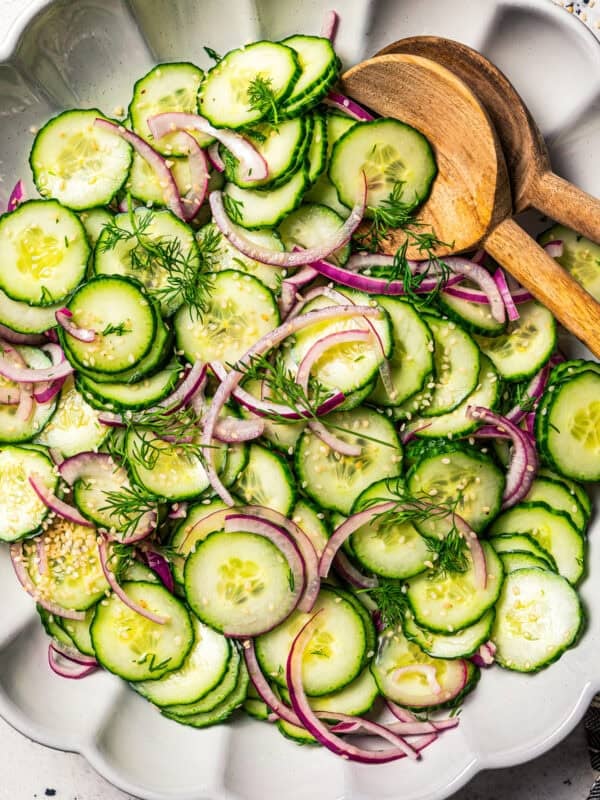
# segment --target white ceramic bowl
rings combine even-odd
[[[484,768],[510,766],[534,757],[555,745],[580,720],[594,692],[600,690],[600,531],[590,530],[590,573],[581,590],[591,620],[581,644],[537,677],[520,676],[494,669],[486,673],[474,694],[465,703],[460,728],[426,751],[423,762],[371,767],[348,764],[319,749],[298,747],[282,738],[276,730],[247,719],[199,732],[167,721],[117,679],[102,673],[78,683],[61,680],[48,670],[45,663],[47,641],[30,602],[13,577],[6,548],[0,551],[0,714],[24,734],[49,746],[81,752],[103,776],[128,792],[150,800],[305,800],[364,799],[442,800]],[[318,32],[329,0],[39,0],[0,0],[4,35],[0,42],[0,208],[17,177],[29,177],[27,158],[32,137],[29,131],[60,109],[71,106],[99,106],[108,113],[128,103],[132,82],[158,60],[191,60],[207,67],[203,43],[221,52],[261,36],[277,38],[296,32]],[[580,22],[545,0],[336,0],[342,20],[337,45],[347,66],[401,36],[430,33],[456,38],[479,49],[504,69],[528,102],[550,144],[556,170],[600,196],[600,159],[596,156],[600,132],[600,47]]]

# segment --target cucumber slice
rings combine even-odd
[[[339,73],[337,56],[330,40],[322,37],[295,35],[282,40],[281,44],[291,48],[296,52],[301,70],[300,74],[282,107],[282,115],[297,115],[304,112],[319,102],[324,97],[335,82]]]
[[[113,246],[111,232],[106,229],[100,237],[94,251],[94,271],[96,275],[119,275],[137,279],[158,302],[165,317],[173,313],[183,304],[183,296],[172,281],[181,270],[199,270],[200,264],[198,249],[192,230],[169,210],[150,211],[144,208],[137,208],[133,222],[128,213],[120,214],[115,217],[115,224],[123,233],[123,238]],[[176,258],[176,267],[160,258],[150,258],[133,233],[135,224],[136,230],[142,230],[142,241],[150,246],[159,244]]]
[[[184,572],[186,599],[194,613],[206,624],[228,636],[238,638],[256,635],[265,630],[279,625],[293,610],[297,601],[289,567],[278,548],[265,537],[241,531],[231,533],[213,532],[196,545],[196,549],[187,559]]]
[[[553,557],[534,537],[529,534],[510,533],[492,535],[489,540],[492,546],[498,554],[502,555],[506,553],[522,552],[530,554],[540,560],[544,561],[547,568],[553,571],[558,571]]]
[[[109,204],[125,182],[132,158],[132,148],[122,138],[94,125],[96,118],[108,119],[97,109],[65,111],[52,119],[37,133],[30,155],[30,163],[36,188],[43,197],[52,197],[58,200],[62,205],[75,210],[82,210]]]
[[[398,192],[398,199],[410,209],[418,206],[427,198],[432,183],[437,173],[435,159],[429,142],[419,131],[395,119],[379,119],[356,126],[344,134],[334,146],[330,159],[329,176],[337,191],[341,202],[351,208],[361,199],[363,192],[363,173],[367,182],[367,217],[373,217],[373,210],[387,200],[393,191]]]
[[[543,503],[521,503],[499,516],[490,528],[490,535],[494,536],[501,533],[518,532],[529,534],[554,558],[560,574],[573,584],[577,583],[583,574],[585,565],[585,542],[582,535],[573,524],[567,514],[551,509]]]
[[[356,499],[366,488],[376,481],[397,476],[401,473],[402,449],[393,425],[389,420],[372,410],[363,407],[347,412],[334,412],[326,417],[336,436],[345,441],[357,444],[362,448],[360,457],[344,456],[332,451],[308,429],[302,435],[296,448],[295,456],[296,470],[305,492],[321,507],[336,510],[343,514],[349,514]]]
[[[362,716],[370,710],[378,697],[379,691],[370,669],[366,668],[350,683],[339,691],[309,699],[309,703],[314,711],[345,714],[353,716]],[[279,691],[285,702],[291,705],[288,690],[281,686]]]
[[[75,325],[96,331],[93,342],[84,342],[69,335],[61,329],[59,333],[62,342],[66,345],[67,355],[75,365],[105,373],[113,373],[130,368],[139,363],[152,347],[156,328],[156,318],[152,305],[139,284],[127,278],[115,275],[97,277],[80,286],[72,296],[68,304]]]
[[[49,513],[49,509],[39,498],[29,483],[29,476],[36,474],[49,490],[55,491],[58,482],[54,464],[46,454],[39,449],[1,445],[0,450],[0,482],[2,486],[0,497],[0,540],[10,542],[36,534]]]
[[[539,477],[534,481],[528,495],[523,499],[527,502],[543,502],[552,510],[564,511],[570,518],[575,527],[583,533],[586,527],[587,519],[581,504],[576,495],[570,493],[564,485],[557,481]]]
[[[37,604],[36,609],[40,618],[43,627],[48,636],[60,644],[73,648],[76,647],[72,639],[62,626],[62,620],[49,613]]]
[[[171,562],[174,577],[177,582],[182,584],[184,580],[184,573],[185,559],[208,534],[223,529],[226,515],[230,512],[230,508],[219,499],[205,501],[189,506],[186,518],[177,523],[172,533],[170,544],[173,555]]]
[[[169,714],[175,716],[190,716],[211,711],[223,702],[235,689],[239,678],[241,657],[237,648],[232,645],[231,652],[226,671],[218,685],[201,699],[195,703],[172,705],[162,709],[163,713]]]
[[[158,584],[161,584],[162,582],[156,573],[138,561],[133,560],[129,560],[124,567],[122,574],[122,580],[140,582],[140,581]]]
[[[251,697],[247,697],[242,706],[244,711],[252,718],[262,721],[267,721],[270,713],[269,707],[261,700]],[[252,685],[250,683],[249,692]]]
[[[167,711],[163,709],[163,715],[180,723],[186,725],[196,728],[202,728],[223,722],[228,719],[237,708],[242,705],[246,698],[250,682],[249,675],[244,663],[242,661],[239,665],[237,680],[234,689],[217,705],[213,707],[210,711],[200,712],[192,715],[178,716],[173,715]]]
[[[328,162],[331,158],[334,146],[343,135],[353,128],[361,126],[364,123],[360,123],[351,117],[341,113],[332,112],[326,114],[327,134],[327,154]]]
[[[307,647],[303,659],[303,685],[307,694],[313,696],[328,695],[349,685],[362,671],[366,647],[365,630],[361,617],[352,604],[342,597],[332,588],[322,588],[311,614],[319,613],[319,622]],[[286,663],[294,638],[310,616],[296,611],[283,624],[271,631],[258,637],[255,642],[257,658],[265,675],[271,679],[279,686],[286,687]]]
[[[248,464],[238,477],[233,487],[235,492],[247,503],[273,509],[285,515],[289,514],[294,504],[296,497],[296,483],[286,462],[280,455],[259,445],[251,444]]]
[[[393,349],[389,362],[394,393],[389,395],[380,378],[369,399],[374,403],[383,406],[397,406],[422,390],[433,370],[433,353],[434,345],[431,331],[423,317],[406,301],[394,298],[378,296],[377,301],[389,315],[392,327]]]
[[[325,514],[307,500],[301,498],[295,505],[290,517],[310,539],[319,558],[326,546],[329,538],[329,531],[325,519]]]
[[[530,568],[548,569],[548,563],[544,560],[526,552],[513,551],[515,552],[507,552],[500,555],[501,560],[505,571],[505,575],[518,570]]]
[[[329,348],[315,364],[311,374],[324,388],[334,392],[340,391],[347,395],[370,384],[376,376],[385,356],[390,354],[392,346],[391,326],[386,312],[382,310],[382,319],[345,318],[337,320],[333,319],[311,325],[296,333],[291,346],[284,352],[285,364],[289,371],[295,374],[303,358],[316,341],[328,335],[339,331],[360,329],[369,331],[376,330],[381,345],[374,341],[348,343]],[[346,289],[342,293],[348,297],[348,304],[367,305],[371,304],[371,298],[361,293]],[[314,299],[305,306],[303,313],[331,306],[333,302],[326,297],[322,296]]]
[[[358,529],[349,540],[352,553],[359,562],[368,570],[383,577],[405,579],[421,573],[426,569],[426,562],[430,559],[431,553],[425,541],[411,522],[397,522],[383,516]],[[354,504],[351,512],[356,513],[376,503],[388,500],[400,501],[403,487],[398,485],[398,478],[378,481],[363,491]]]
[[[280,104],[288,97],[300,74],[299,60],[295,51],[283,45],[265,41],[260,41],[236,50],[231,51],[208,72],[200,89],[198,100],[199,113],[207,118],[215,126],[235,129],[248,126],[264,118],[271,117],[276,113],[271,103]],[[268,89],[268,100],[257,97],[259,84]]]
[[[71,376],[65,383],[61,391],[56,410],[48,423],[35,440],[38,444],[57,450],[66,458],[81,452],[96,450],[100,447],[107,437],[110,429],[99,421],[99,413],[87,403],[82,395],[76,388]]]
[[[454,634],[435,634],[419,626],[410,614],[405,615],[402,623],[404,635],[411,641],[415,643],[427,654],[433,658],[453,659],[458,658],[467,658],[475,654],[481,645],[489,640],[495,617],[495,611],[491,609],[474,624]]]
[[[465,689],[466,663],[460,659],[451,659],[432,658],[419,648],[417,644],[408,640],[400,629],[388,629],[381,634],[377,654],[371,665],[371,670],[381,693],[393,702],[405,707],[418,708],[434,707],[455,700]],[[441,691],[435,691],[419,668],[423,666],[435,669],[435,677]],[[410,667],[416,668],[411,672]]]
[[[313,116],[313,124],[311,138],[307,153],[307,166],[308,180],[312,184],[316,181],[318,177],[324,173],[327,165],[327,128],[325,119],[322,115],[314,113]]]
[[[190,307],[184,305],[175,316],[174,325],[178,347],[190,362],[199,360],[205,363],[217,361],[227,364],[235,364],[257,339],[277,327],[280,320],[278,307],[270,290],[254,277],[235,270],[226,270],[222,272],[210,273],[207,277],[212,286],[207,308],[200,318]]]
[[[198,243],[205,262],[212,272],[219,272],[227,270],[236,270],[253,276],[275,293],[279,292],[282,279],[281,271],[249,258],[233,247],[221,233],[214,223],[209,223],[200,229],[196,234]],[[256,231],[244,231],[244,236],[252,242],[262,247],[281,252],[284,248],[283,244],[275,231],[265,230]]]
[[[469,406],[483,406],[490,409],[495,409],[499,398],[500,386],[498,374],[490,361],[482,355],[477,385],[472,393],[459,405],[452,412],[426,419],[416,419],[407,425],[405,430],[412,431],[420,438],[435,438],[444,436],[451,439],[455,436],[468,434],[478,427],[478,423],[467,412]]]
[[[209,487],[210,483],[202,461],[200,457],[162,439],[148,429],[138,427],[129,429],[126,439],[126,456],[128,465],[137,483],[153,495],[171,501],[180,501],[197,497]],[[213,452],[217,470],[221,466],[224,454],[224,448],[219,448]],[[195,444],[199,443],[200,432],[195,433]]]
[[[560,483],[566,487],[570,494],[576,497],[580,504],[585,514],[586,522],[588,522],[592,514],[593,509],[591,501],[588,493],[583,485],[577,482],[558,474],[543,466],[538,469],[538,476],[546,478]]]
[[[47,403],[39,403],[34,400],[32,411],[27,419],[21,419],[17,414],[18,405],[0,404],[0,442],[9,443],[20,443],[29,441],[41,433],[52,417],[56,409],[57,401],[56,398]],[[44,351],[36,348],[25,346],[16,346],[16,350],[20,353],[28,367],[45,369],[51,365],[51,361]],[[17,389],[16,384],[0,376],[0,385],[9,389]]]
[[[233,222],[247,229],[273,228],[289,213],[300,205],[308,183],[308,177],[302,165],[298,170],[290,175],[287,180],[276,188],[271,190],[247,189],[240,188],[233,183],[227,183],[224,190],[224,201],[228,213]]]
[[[56,326],[55,313],[63,307],[62,303],[45,307],[30,306],[26,303],[13,300],[6,294],[0,290],[0,323],[10,328],[16,332],[27,334],[37,334],[42,333]]]
[[[86,610],[95,605],[109,590],[109,585],[104,575],[99,557],[96,533],[93,529],[57,517],[43,531],[38,539],[45,548],[47,565],[44,571],[40,572],[36,542],[25,544],[26,568],[40,596],[66,609]]]
[[[90,628],[95,612],[95,605],[86,611],[84,620],[74,620],[63,618],[58,621],[60,625],[70,638],[77,649],[85,655],[95,657],[95,652],[91,641]]]
[[[561,225],[555,225],[540,235],[540,243],[544,245],[552,241],[560,240],[563,244],[563,254],[555,260],[574,277],[596,300],[600,301],[600,246],[572,230]]]
[[[166,618],[166,624],[159,624],[148,619],[131,609],[114,594],[98,603],[91,627],[91,639],[98,661],[104,668],[126,680],[134,682],[140,681],[157,680],[168,673],[177,670],[182,666],[194,643],[194,635],[191,618],[183,603],[172,595],[161,585],[145,582],[128,581],[122,584],[122,588],[133,601]]]
[[[147,207],[163,207],[168,205],[169,199],[167,187],[150,164],[137,153],[134,153],[130,170],[124,189],[135,199]],[[189,159],[184,157],[169,157],[168,164],[179,193],[182,198],[186,197],[192,185],[192,177],[189,164]]]
[[[407,479],[407,484],[410,494],[416,497],[425,497],[434,505],[446,506],[451,502],[457,513],[477,532],[481,532],[500,511],[505,483],[504,474],[490,458],[473,449],[464,449],[459,447],[455,451],[425,456],[412,467]],[[447,528],[447,520],[431,518],[416,521],[415,526],[426,535],[441,535]]]
[[[536,672],[548,666],[559,658],[563,652],[574,644],[584,624],[584,613],[577,594],[565,579],[549,571],[536,569],[522,569],[508,574],[497,608],[497,614],[492,636],[497,648],[496,659],[499,664],[508,669],[521,672]]]
[[[304,194],[304,200],[331,208],[336,213],[344,220],[348,218],[351,212],[349,208],[341,203],[336,189],[330,180],[327,174],[323,173],[318,178],[312,187]]]
[[[133,97],[129,106],[129,116],[134,131],[153,146],[156,151],[164,155],[170,156],[184,155],[177,147],[177,134],[168,134],[157,141],[152,137],[147,120],[155,115],[168,112],[197,113],[197,95],[204,76],[202,70],[188,62],[160,63],[134,84]],[[189,131],[203,147],[213,141],[211,137],[196,131]]]
[[[509,323],[506,333],[492,338],[479,336],[474,336],[481,350],[491,359],[502,378],[511,381],[521,381],[534,375],[549,359],[556,346],[556,322],[551,312],[539,303],[532,301],[519,306],[520,319]]]
[[[250,446],[246,443],[240,443],[236,444],[229,444],[226,448],[226,459],[224,467],[221,470],[220,476],[221,480],[226,487],[231,487],[248,464],[250,452]],[[243,417],[237,407],[227,406],[221,411],[221,416],[232,416],[238,418]]]
[[[456,297],[447,291],[443,291],[438,294],[441,307],[446,314],[460,324],[463,328],[471,333],[478,334],[490,337],[497,336],[505,332],[507,323],[496,321],[492,315],[488,304],[469,301]]]
[[[302,166],[307,146],[310,141],[307,121],[301,117],[283,121],[275,125],[268,123],[262,123],[246,131],[245,135],[267,164],[268,176],[261,180],[252,180],[244,177],[244,169],[230,152],[223,147],[221,151],[225,165],[225,177],[240,188],[249,189],[267,188],[274,189],[286,182],[288,178]]]
[[[0,288],[13,300],[39,306],[52,306],[67,297],[77,286],[84,277],[90,252],[88,241],[83,226],[77,216],[53,200],[30,200],[19,206],[15,211],[0,218]]]
[[[114,218],[114,214],[106,209],[101,207],[86,210],[78,214],[79,218],[84,227],[88,241],[92,249],[94,248],[100,235],[105,226],[112,222]]]
[[[277,728],[284,737],[291,740],[300,745],[317,745],[318,743],[316,739],[310,734],[306,728],[299,727],[281,719],[277,721]]]
[[[146,699],[159,707],[170,706],[177,704],[195,703],[212,691],[221,681],[226,673],[231,653],[231,646],[228,640],[220,634],[212,630],[194,618],[192,622],[194,637],[194,643],[183,665],[177,670],[168,673],[158,680],[143,681],[133,684],[133,688]]]
[[[104,410],[141,410],[149,408],[166,398],[172,393],[182,374],[182,368],[178,361],[173,360],[165,369],[149,377],[143,377],[138,383],[99,383],[81,375],[77,377],[77,386],[92,406]]]
[[[439,575],[420,575],[408,582],[407,599],[416,621],[421,626],[435,633],[449,634],[473,625],[496,603],[502,587],[503,577],[502,563],[489,542],[482,542],[487,568],[487,580],[485,588],[479,588],[475,581],[471,557],[467,571],[461,573],[451,572]]]
[[[279,226],[278,230],[286,249],[291,252],[294,248],[305,249],[312,248],[321,242],[333,238],[343,225],[345,221],[332,210],[325,205],[312,204],[304,204],[287,216]],[[330,262],[343,266],[350,256],[350,245],[347,244],[327,257]]]
[[[558,385],[552,395],[545,415],[540,411],[541,418],[543,450],[550,458],[552,467],[568,478],[584,481],[595,481],[600,479],[600,375],[591,371],[585,371],[565,383]]]
[[[306,425],[304,421],[292,422],[284,422],[280,420],[271,420],[267,417],[263,417],[265,425],[263,437],[280,451],[292,455],[299,438]],[[262,385],[260,381],[246,380],[243,384],[243,389],[258,398],[272,399],[272,392],[268,386]],[[242,405],[241,412],[244,418],[257,418],[255,414]]]
[[[424,400],[420,414],[425,417],[436,417],[450,412],[457,408],[466,397],[473,392],[477,385],[480,368],[480,360],[479,351],[471,336],[453,322],[429,316],[426,319],[434,340],[434,379],[430,397]]]

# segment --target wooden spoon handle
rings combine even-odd
[[[528,189],[528,199],[532,206],[546,214],[553,219],[575,230],[590,239],[600,244],[600,200],[590,195],[552,172],[548,171],[539,174]]]
[[[600,358],[600,304],[593,298],[512,219],[507,219],[496,228],[486,239],[484,243],[485,250],[553,313],[560,322],[589,348],[594,355]]]

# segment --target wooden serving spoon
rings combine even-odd
[[[491,62],[476,50],[456,41],[434,36],[416,36],[400,40],[386,47],[377,54],[406,53],[422,56],[435,61],[448,68],[471,88],[487,110],[499,136],[508,167],[516,213],[532,207],[600,244],[600,201],[557,175],[553,172],[546,144],[526,105],[508,78]]]
[[[382,116],[398,118],[421,131],[432,145],[438,166],[438,174],[429,197],[418,213],[418,221],[431,226],[440,240],[453,245],[437,247],[436,254],[442,256],[482,247],[536,297],[553,312],[563,325],[600,357],[600,305],[512,219],[511,193],[506,166],[500,143],[489,117],[478,99],[463,81],[439,63],[420,56],[405,54],[389,54],[372,58],[353,67],[342,78],[342,91]],[[405,234],[399,230],[392,233],[384,247],[389,252],[395,252],[405,239]],[[418,259],[424,256],[413,247],[408,247],[408,257]]]

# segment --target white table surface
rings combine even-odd
[[[80,756],[51,750],[29,741],[0,719],[0,800],[43,800],[51,796],[58,800],[134,800],[99,777]],[[587,800],[589,790],[596,775],[590,767],[583,727],[581,725],[560,745],[539,759],[515,768],[482,773],[466,788],[457,794],[452,800]],[[577,13],[600,36],[600,0],[590,0],[572,3],[565,0],[555,0],[571,13]],[[25,0],[0,0],[0,30],[8,26]]]

